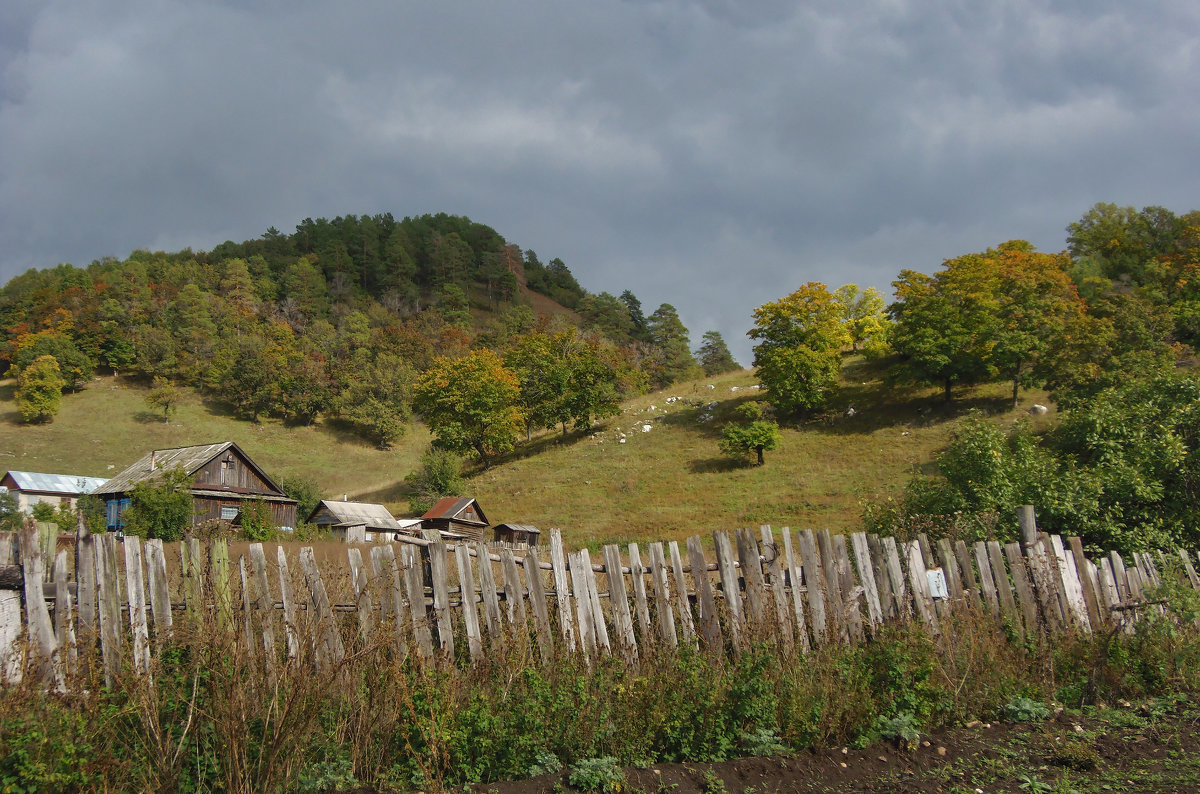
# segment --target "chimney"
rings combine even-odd
[[[156,459],[156,452],[152,450],[150,458],[150,470],[152,473],[155,469]]]

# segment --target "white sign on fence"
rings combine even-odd
[[[945,600],[949,599],[949,593],[946,579],[942,568],[927,569],[927,577],[930,591],[933,598],[938,599]]]

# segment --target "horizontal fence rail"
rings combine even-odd
[[[55,529],[30,523],[18,534],[0,534],[0,678],[11,683],[31,675],[64,692],[75,673],[99,669],[110,686],[123,674],[147,675],[185,622],[228,639],[269,672],[291,662],[335,671],[355,650],[384,644],[422,664],[476,664],[496,649],[525,651],[528,663],[550,664],[558,653],[618,656],[630,662],[685,646],[717,655],[735,654],[757,641],[773,641],[783,653],[807,653],[828,643],[864,643],[888,622],[917,621],[934,638],[951,639],[952,615],[961,610],[977,611],[1005,622],[1017,636],[1046,639],[1063,632],[1130,631],[1145,610],[1163,607],[1146,595],[1171,575],[1200,590],[1200,554],[1182,550],[1087,556],[1080,540],[1038,532],[1031,507],[1020,511],[1021,542],[1006,543],[896,538],[767,527],[713,533],[711,562],[699,537],[665,543],[606,545],[594,561],[589,550],[566,551],[559,530],[550,530],[548,547],[506,548],[487,543],[444,542],[436,532],[390,544],[295,546],[188,541],[174,544],[79,530],[73,552],[60,548]]]

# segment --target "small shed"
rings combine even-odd
[[[46,503],[56,508],[64,504],[68,507],[73,507],[75,500],[99,488],[107,481],[103,478],[91,477],[78,475],[7,471],[0,480],[0,494],[6,490],[16,498],[18,509],[30,515],[35,504]]]
[[[307,522],[330,530],[336,539],[351,543],[372,540],[392,540],[400,533],[411,534],[410,526],[420,522],[412,519],[401,521],[392,516],[385,506],[378,504],[331,500],[322,500],[307,518]]]
[[[520,546],[537,546],[540,538],[540,531],[536,526],[507,523],[502,523],[493,527],[493,533],[494,541]]]
[[[444,537],[465,539],[475,541],[484,540],[484,532],[490,524],[475,499],[468,497],[444,497],[421,517],[421,529],[431,529],[440,531]]]

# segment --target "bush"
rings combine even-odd
[[[624,772],[616,758],[611,756],[586,759],[581,761],[572,768],[568,780],[571,785],[583,791],[592,792],[601,792],[605,794],[614,794],[621,791],[625,781]]]

